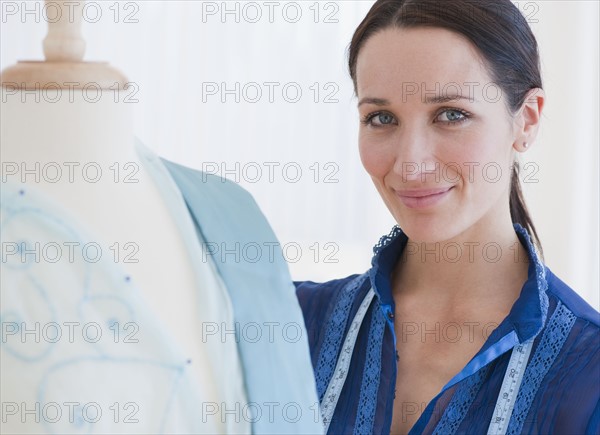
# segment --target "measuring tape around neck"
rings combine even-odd
[[[514,407],[517,395],[520,388],[525,370],[533,345],[534,337],[528,341],[513,348],[512,354],[506,371],[487,434],[490,435],[503,435],[506,433]]]

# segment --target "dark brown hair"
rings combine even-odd
[[[377,0],[355,32],[348,50],[349,70],[357,94],[357,81],[356,70],[358,54],[367,39],[377,32],[388,28],[435,27],[442,28],[461,34],[473,43],[487,64],[489,74],[494,82],[506,97],[507,107],[511,114],[515,114],[523,104],[530,90],[542,87],[539,56],[537,42],[526,20],[515,5],[509,0]],[[541,243],[525,203],[519,179],[519,165],[515,162],[511,176],[510,199],[510,210],[512,222],[520,224],[531,234],[540,253],[542,252]]]

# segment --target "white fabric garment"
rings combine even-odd
[[[248,433],[251,425],[237,413],[222,415],[221,411],[244,408],[246,401],[240,358],[234,341],[202,340],[207,349],[223,403],[208,396],[189,369],[186,356],[174,343],[145,302],[142,293],[115,260],[108,246],[100,244],[86,232],[81,223],[71,221],[67,213],[44,199],[29,186],[2,183],[0,214],[2,248],[1,301],[2,340],[0,354],[3,432],[15,433]],[[147,150],[143,162],[152,164],[151,171],[176,219],[193,260],[207,257],[179,190],[158,158]],[[230,299],[211,261],[193,261],[197,268],[197,284],[204,303],[199,315],[206,316],[203,320],[233,329],[233,313]]]

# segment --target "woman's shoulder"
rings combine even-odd
[[[360,274],[353,274],[346,277],[323,282],[305,281],[293,281],[296,288],[296,295],[304,313],[316,310],[324,310],[338,299],[344,294],[354,293],[351,288],[358,288],[368,280],[368,272]]]
[[[600,367],[600,313],[546,267],[547,292],[549,304],[548,318],[538,346],[542,349],[534,355],[530,364],[534,364],[538,373],[543,373],[549,382],[545,387],[541,395],[540,404],[561,403],[554,408],[553,419],[571,427],[579,427],[578,433],[597,433],[600,428]]]
[[[317,335],[321,335],[323,329],[330,319],[334,318],[343,323],[355,311],[370,287],[369,272],[355,274],[342,278],[319,283],[311,281],[295,281],[296,293],[308,330]]]
[[[600,313],[587,302],[576,292],[546,267],[546,279],[548,286],[547,291],[549,306],[545,329],[547,335],[554,338],[549,342],[551,347],[556,347],[556,341],[562,337],[563,343],[563,356],[576,355],[587,360],[586,368],[582,368],[582,373],[589,373],[588,369],[600,371]],[[600,389],[600,377],[598,385]]]
[[[297,297],[301,308],[308,337],[312,363],[316,370],[323,348],[326,353],[334,349],[333,343],[339,343],[346,334],[352,319],[365,296],[371,287],[369,273],[355,274],[342,278],[320,283],[309,281],[301,281],[295,282]]]
[[[546,281],[548,285],[547,293],[550,298],[554,298],[570,311],[575,318],[579,321],[587,323],[597,331],[600,327],[600,313],[595,309],[567,284],[564,282],[546,266]]]

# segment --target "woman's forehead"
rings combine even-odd
[[[485,85],[491,81],[481,57],[474,46],[463,36],[445,29],[430,27],[418,27],[416,28],[388,28],[376,33],[369,38],[361,49],[357,61],[357,87],[360,96],[371,92],[397,93],[400,89],[413,88],[415,84],[428,91],[448,87],[456,89],[457,85],[465,91]]]

